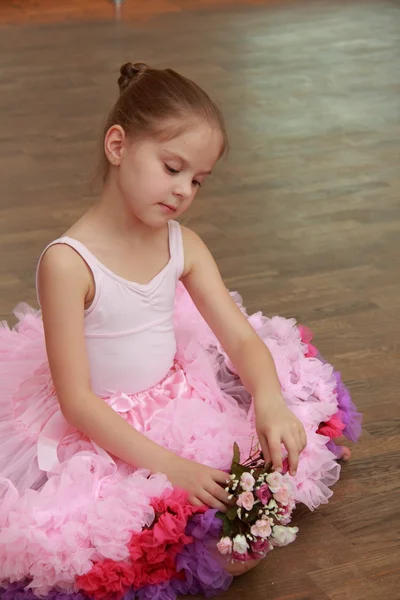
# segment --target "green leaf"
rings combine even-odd
[[[223,523],[223,535],[226,536],[231,537],[232,529],[232,524],[229,520],[225,519]]]
[[[224,521],[225,517],[225,514],[219,511],[220,512],[217,512],[215,516],[217,516],[215,517],[221,520]]]
[[[228,520],[231,521],[235,520],[237,517],[237,507],[235,506],[229,508],[225,515]]]
[[[251,523],[255,522],[256,521],[258,517],[258,513],[262,506],[262,505],[258,503],[253,506],[253,507],[249,512],[248,510],[249,517],[245,519],[246,522]]]
[[[235,441],[234,443],[233,450],[233,463],[241,464],[240,463],[240,450],[238,445]]]
[[[233,463],[232,466],[232,472],[236,477],[240,479],[241,475],[247,471],[248,469],[237,463]]]

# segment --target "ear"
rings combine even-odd
[[[122,127],[118,125],[114,125],[110,127],[105,136],[104,144],[104,148],[106,156],[110,163],[115,166],[119,166],[121,162],[124,147],[126,144],[126,135]]]

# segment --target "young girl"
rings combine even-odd
[[[12,331],[5,325],[0,334],[0,578],[2,599],[43,597],[53,598],[173,598],[178,594],[202,592],[208,596],[228,588],[233,575],[243,573],[256,563],[220,561],[214,548],[221,535],[215,508],[225,512],[230,502],[225,488],[235,441],[248,456],[256,438],[278,472],[287,456],[297,500],[312,509],[327,501],[341,470],[336,460],[349,453],[330,439],[343,433],[355,441],[360,431],[359,418],[337,373],[317,356],[308,330],[296,327],[294,320],[247,315],[238,296],[230,295],[207,248],[195,233],[179,225],[177,219],[187,210],[227,146],[227,138],[219,109],[197,85],[173,71],[128,63],[121,68],[119,97],[108,118],[104,134],[104,187],[98,202],[60,238],[49,244],[40,258],[36,277],[41,314],[26,307],[16,310],[20,322]],[[178,503],[186,530],[178,532],[176,521],[158,538],[150,532],[154,518],[170,502]]]

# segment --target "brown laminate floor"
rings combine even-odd
[[[128,58],[174,68],[200,82],[223,106],[231,134],[232,152],[221,164],[184,220],[205,239],[216,258],[228,287],[241,290],[249,310],[297,318],[315,331],[315,341],[325,357],[340,369],[365,417],[364,433],[349,465],[345,466],[330,504],[311,514],[304,510],[296,518],[301,531],[295,544],[271,554],[262,566],[237,581],[224,597],[228,600],[395,600],[400,597],[399,549],[400,381],[400,201],[400,5],[396,2],[336,2],[290,3],[160,0],[125,4],[125,20],[115,24],[110,4],[99,0],[53,3],[48,0],[1,2],[0,24],[0,316],[8,319],[15,304],[23,299],[35,305],[34,268],[43,245],[60,234],[92,202],[96,191],[90,184],[102,119],[115,95],[118,66]]]

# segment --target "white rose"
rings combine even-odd
[[[285,546],[292,542],[296,539],[296,535],[298,532],[298,527],[286,527],[278,525],[273,527],[272,532],[272,538],[274,545],[279,546]]]
[[[249,492],[253,490],[254,489],[255,481],[254,477],[250,474],[250,473],[246,472],[241,475],[241,476],[240,480],[242,489],[245,491]]]
[[[244,554],[246,553],[249,546],[244,535],[237,535],[233,540],[233,551],[239,554]]]
[[[278,492],[281,488],[283,481],[283,477],[281,473],[275,471],[275,472],[271,473],[267,476],[266,480],[272,493],[274,493]]]

